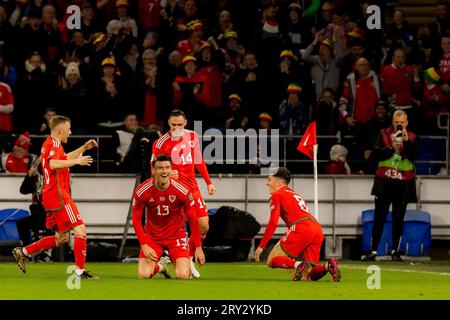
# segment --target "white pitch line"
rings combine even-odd
[[[450,273],[442,272],[425,271],[415,270],[394,269],[392,269],[394,268],[384,268],[384,269],[384,270],[391,271],[399,272],[412,273],[422,273],[438,275],[450,276]],[[368,268],[358,266],[356,265],[345,265],[341,266],[345,269],[345,268],[352,269],[365,270]],[[383,268],[382,266],[381,266],[380,267],[382,270]]]

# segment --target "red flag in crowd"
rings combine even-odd
[[[313,159],[313,147],[316,143],[317,145],[316,134],[316,122],[314,121],[309,124],[300,142],[297,147],[297,150],[303,153],[309,157],[309,158]]]

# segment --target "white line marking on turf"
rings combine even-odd
[[[417,270],[410,270],[398,269],[388,268],[384,268],[384,270],[389,271],[401,272],[410,273],[422,273],[439,275],[450,276],[450,273],[442,272],[425,271]],[[355,269],[362,270],[366,270],[366,267],[363,267],[355,265],[343,265],[342,268]]]

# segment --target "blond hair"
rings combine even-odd
[[[68,117],[57,115],[51,118],[49,122],[50,128],[50,130],[54,130],[57,126],[66,122],[69,122],[70,124],[71,120]]]
[[[392,117],[393,119],[398,117],[405,116],[407,120],[407,115],[405,111],[399,109],[394,112]]]

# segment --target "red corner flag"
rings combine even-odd
[[[311,159],[313,159],[313,147],[316,143],[317,145],[316,134],[316,122],[314,121],[309,124],[300,142],[297,147],[297,150],[303,153],[309,157]]]

